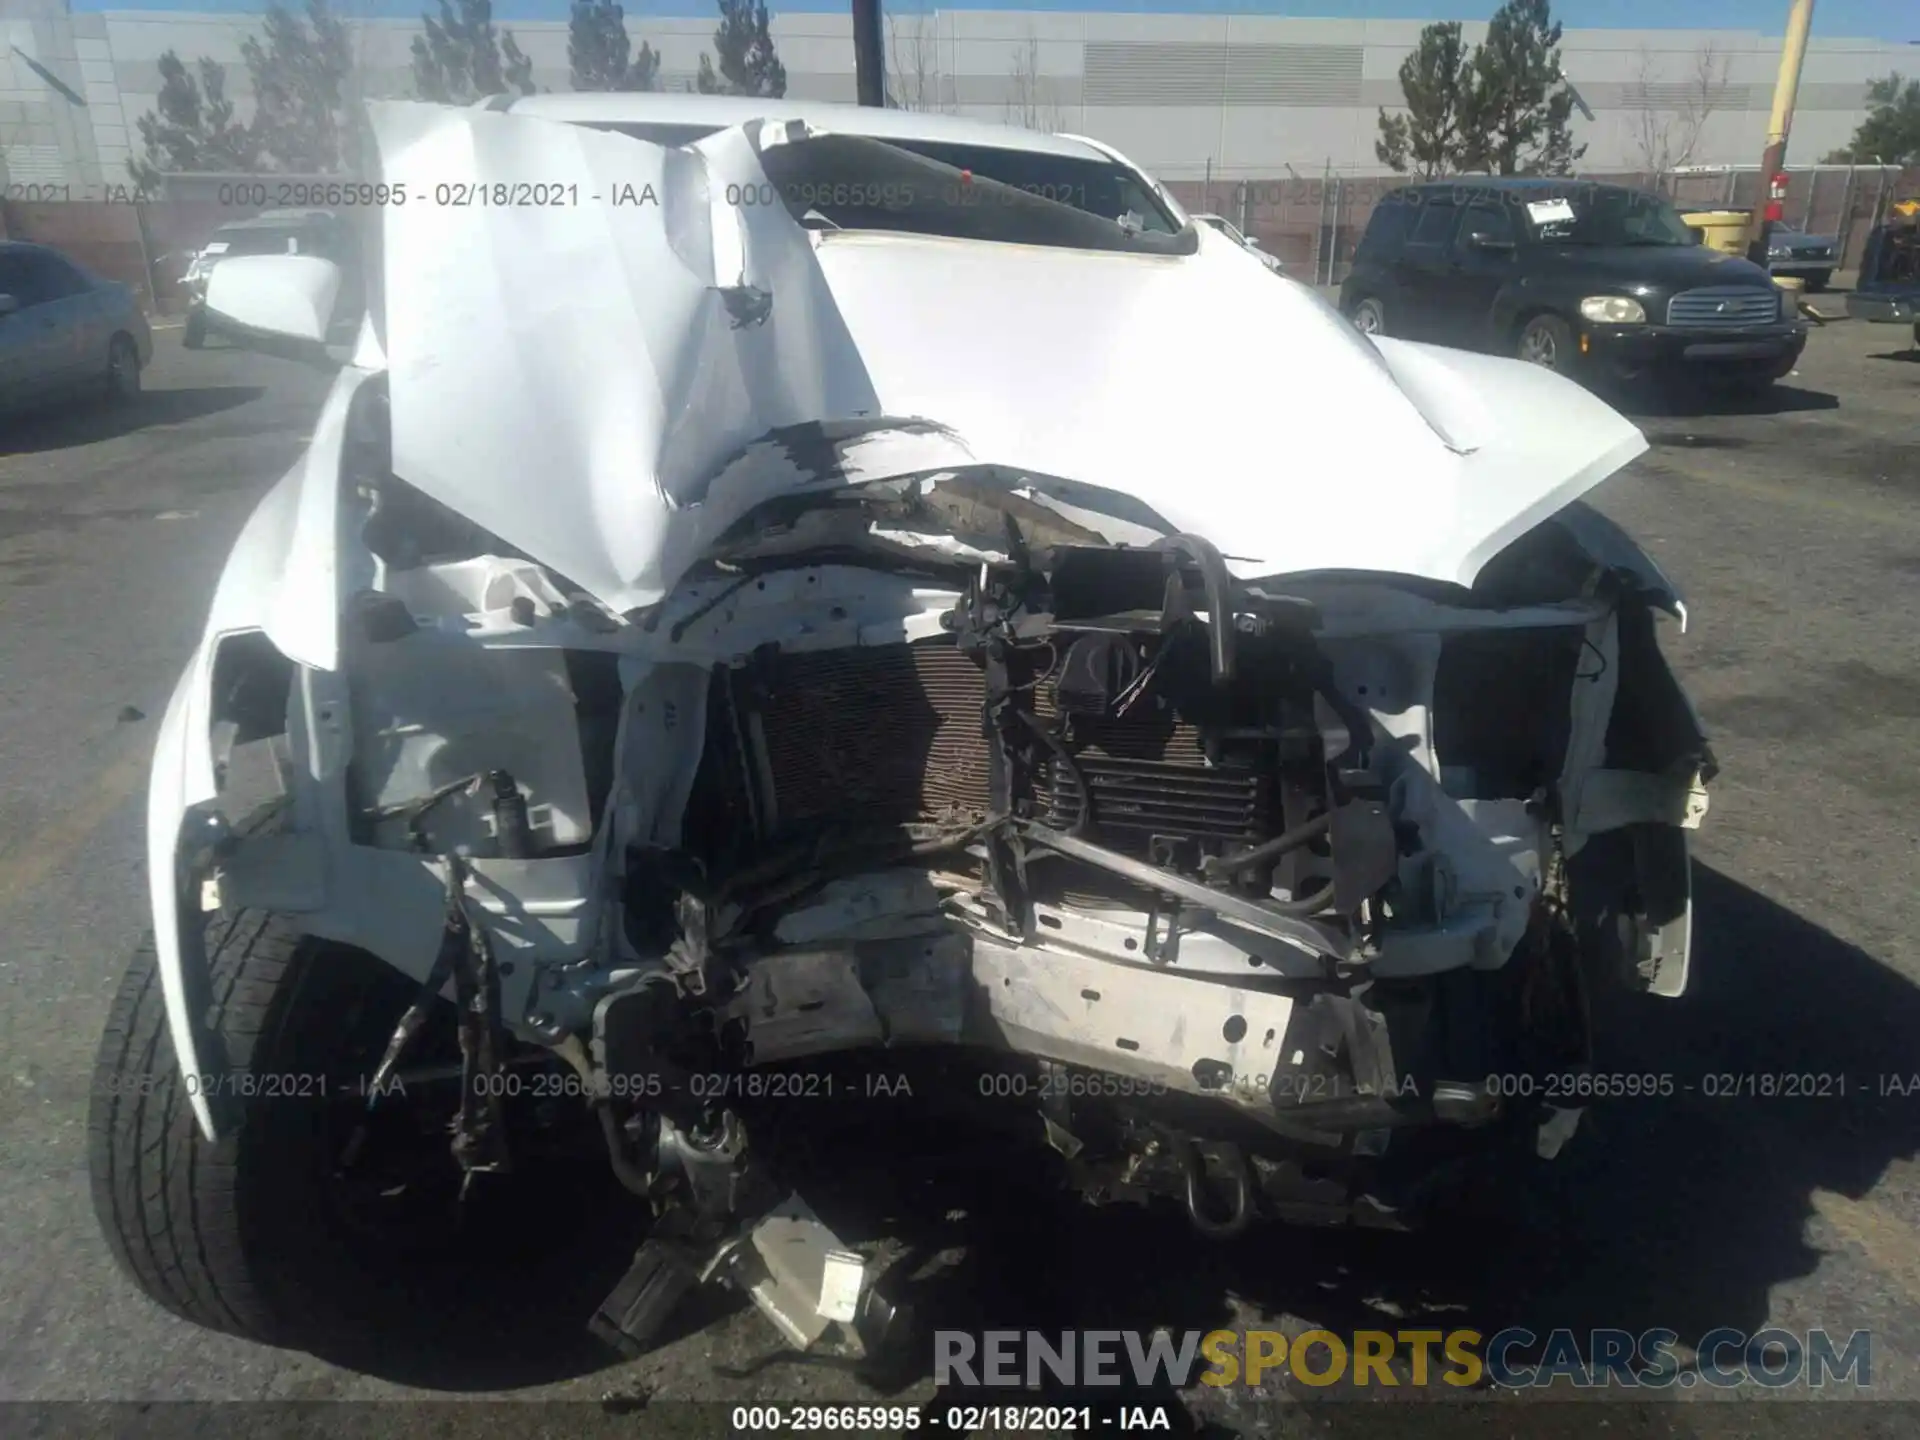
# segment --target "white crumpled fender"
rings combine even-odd
[[[329,671],[337,665],[339,598],[337,579],[340,456],[348,404],[370,371],[343,369],[320,414],[311,445],[300,461],[262,498],[236,540],[216,588],[203,638],[190,658],[159,725],[148,792],[146,845],[153,935],[175,1057],[185,1075],[205,1074],[207,1049],[189,996],[205,979],[199,941],[200,919],[183,862],[211,832],[195,822],[217,798],[210,730],[214,662],[221,642],[234,635],[262,631],[280,653],[300,665]],[[189,1087],[189,1104],[206,1134],[216,1133],[206,1085]]]

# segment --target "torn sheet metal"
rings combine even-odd
[[[1646,449],[1633,425],[1576,385],[1518,362],[1359,336],[1313,291],[1199,249],[1195,254],[1127,254],[866,231],[808,232],[781,206],[729,205],[726,198],[766,193],[752,126],[722,132],[684,151],[529,116],[397,102],[372,106],[386,180],[422,193],[468,182],[576,186],[578,203],[540,207],[395,206],[383,216],[395,472],[623,611],[657,602],[731,524],[777,495],[924,471],[985,466],[1077,508],[1221,538],[1242,577],[1321,569],[1389,571],[1466,584],[1502,545]],[[838,439],[816,427],[858,423]]]
[[[1224,1098],[1264,1120],[1270,1112],[1269,1080],[1281,1061],[1294,1001],[1284,994],[1223,983],[1197,983],[1184,975],[1144,966],[1127,966],[1052,950],[1036,953],[982,938],[974,941],[971,958],[973,989],[968,1035],[977,1042],[1137,1079],[1159,1089]]]
[[[964,1030],[969,982],[969,954],[966,936],[944,932],[821,950],[787,949],[756,959],[748,969],[746,984],[730,1003],[726,1016],[746,1026],[750,1064],[769,1063],[869,1046],[958,1043]]]

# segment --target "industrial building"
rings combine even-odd
[[[1401,101],[1397,70],[1423,28],[1417,20],[1323,20],[1252,15],[950,10],[899,5],[888,10],[888,67],[899,103],[1099,136],[1169,181],[1378,174],[1373,147],[1378,109]],[[250,104],[240,43],[258,28],[258,15],[158,9],[72,14],[61,0],[0,0],[0,178],[13,187],[125,185],[128,157],[139,150],[137,120],[154,106],[163,52],[220,60],[242,117]],[[1752,162],[1761,145],[1780,48],[1780,36],[1762,31],[1566,30],[1563,68],[1577,95],[1576,135],[1589,146],[1581,167],[1595,172]],[[1888,41],[1816,35],[1807,57],[1793,135],[1793,157],[1808,163],[1846,142],[1864,116],[1866,83],[1897,69],[1914,70],[1915,49]],[[852,28],[846,11],[779,12],[771,25],[794,98],[854,98]],[[355,0],[335,0],[355,39],[358,89],[368,96],[406,96],[410,89],[409,49],[418,21],[357,15]],[[688,88],[715,25],[711,16],[630,17],[629,31],[661,52],[664,88]],[[568,89],[566,21],[501,21],[531,58],[541,88]],[[1483,21],[1466,25],[1470,43],[1485,33]]]

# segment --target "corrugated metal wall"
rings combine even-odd
[[[1090,106],[1350,106],[1360,103],[1364,46],[1354,45],[1272,44],[1185,42],[1088,42],[1084,47],[1084,102]]]

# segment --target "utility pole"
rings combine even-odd
[[[886,106],[886,92],[881,10],[882,0],[852,0],[853,35],[855,52],[857,101],[860,106],[881,107]]]
[[[1767,263],[1768,240],[1771,224],[1783,217],[1785,155],[1814,7],[1814,0],[1793,0],[1783,47],[1759,181],[1764,193],[1757,195],[1747,231],[1748,259],[1764,267]]]

